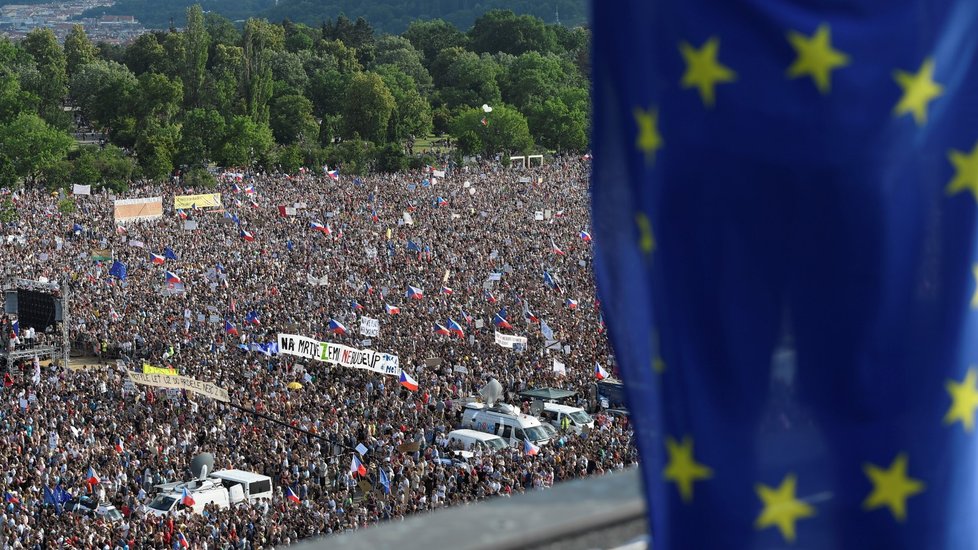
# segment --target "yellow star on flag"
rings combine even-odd
[[[899,116],[911,112],[915,121],[919,125],[923,125],[926,121],[927,106],[930,102],[943,94],[943,86],[933,81],[934,67],[934,62],[932,58],[928,58],[923,63],[917,73],[913,74],[899,70],[894,71],[893,77],[902,89],[904,93],[895,108],[895,115]]]
[[[830,79],[832,70],[848,65],[849,61],[848,55],[832,48],[831,41],[831,32],[828,24],[821,24],[811,38],[794,31],[789,32],[787,38],[797,55],[796,59],[787,71],[789,78],[796,78],[810,75],[820,93],[825,94],[829,92],[831,84]]]
[[[978,142],[969,154],[956,150],[950,150],[948,154],[949,159],[955,170],[955,174],[953,178],[946,188],[946,194],[952,195],[965,190],[969,190],[978,202]]]
[[[712,37],[698,50],[685,41],[680,44],[680,52],[686,64],[686,70],[681,81],[682,88],[697,88],[704,104],[708,107],[712,107],[715,102],[715,87],[717,83],[733,82],[736,78],[736,72],[721,64],[717,59],[719,44],[719,38]]]
[[[795,498],[796,482],[796,475],[788,473],[783,480],[780,486],[775,489],[759,483],[755,485],[755,490],[763,505],[762,510],[755,522],[755,529],[760,530],[772,526],[777,526],[783,537],[788,542],[793,542],[795,538],[795,522],[800,519],[815,516],[815,510],[812,506]]]
[[[662,474],[665,479],[676,483],[681,497],[684,502],[691,502],[693,495],[693,482],[712,478],[712,470],[708,467],[695,461],[693,454],[693,439],[687,435],[680,444],[671,437],[667,437],[666,442],[667,451],[669,456],[669,461]]]
[[[863,470],[873,485],[872,491],[863,502],[863,509],[872,510],[885,506],[889,507],[892,514],[897,521],[902,522],[906,519],[906,501],[910,497],[925,490],[925,483],[907,476],[907,468],[908,458],[906,453],[899,453],[887,470],[870,463],[864,464]]]
[[[952,403],[944,418],[944,423],[949,425],[960,420],[966,432],[973,431],[975,423],[975,412],[978,407],[978,370],[971,366],[962,382],[958,383],[953,380],[948,379],[945,386],[952,399]]]
[[[651,224],[647,216],[643,212],[638,212],[635,216],[635,220],[639,230],[640,244],[641,250],[647,255],[651,254],[654,252],[656,245],[654,236]]]
[[[976,288],[971,300],[971,309],[978,309],[978,263],[974,263],[972,267],[973,272],[973,276],[976,282]]]
[[[656,151],[662,147],[664,143],[662,138],[657,128],[658,111],[654,109],[647,111],[636,107],[633,112],[639,130],[636,142],[637,148],[645,153],[646,163],[650,165],[653,163]]]

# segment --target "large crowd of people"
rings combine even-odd
[[[187,189],[177,182],[143,183],[116,197],[104,192],[64,198],[46,191],[18,190],[12,194],[18,221],[4,225],[1,248],[6,275],[60,282],[69,294],[67,324],[72,345],[99,365],[80,368],[28,359],[8,367],[0,401],[2,548],[158,548],[173,547],[250,549],[280,547],[304,538],[356,529],[444,507],[548,487],[553,483],[623,468],[638,461],[626,418],[596,414],[596,427],[581,434],[563,432],[533,454],[520,445],[493,453],[476,453],[465,466],[438,459],[449,456],[445,435],[459,426],[463,404],[493,378],[502,385],[505,401],[529,408],[518,394],[528,388],[552,387],[575,390],[579,406],[596,411],[595,366],[615,372],[593,284],[588,195],[589,160],[560,156],[537,168],[512,168],[486,163],[359,178],[325,173],[220,175],[217,189]],[[202,451],[214,454],[217,468],[236,468],[271,476],[276,490],[273,501],[160,518],[145,512],[155,484],[191,479],[190,460]],[[411,392],[394,377],[275,353],[249,345],[273,343],[280,332],[398,355],[400,366],[419,383]],[[186,392],[132,385],[125,373],[145,363],[223,387],[230,404]],[[125,517],[119,521],[67,512],[44,497],[54,488],[115,505]],[[163,196],[162,218],[117,224],[113,212],[114,199]],[[221,208],[173,209],[175,195],[221,192]],[[528,338],[526,349],[510,350],[494,343],[494,331]],[[362,316],[380,320],[376,338],[359,334]],[[457,321],[465,335],[437,333],[432,327]],[[353,476],[349,466],[354,452],[368,472]],[[498,328],[492,319],[505,307],[510,328]],[[125,279],[109,272],[116,261],[126,267]],[[407,285],[423,290],[423,298],[406,297]],[[549,350],[541,321],[554,332]],[[330,328],[332,319],[347,327],[344,334]],[[167,282],[164,272],[174,273],[181,283]],[[299,499],[285,499],[288,487]],[[554,358],[566,366],[555,372]]]

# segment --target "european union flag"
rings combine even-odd
[[[166,259],[174,260],[178,260],[178,256],[175,253],[171,247],[167,246],[164,250],[164,255]]]
[[[847,2],[649,0],[593,6],[594,156],[592,188],[597,281],[605,315],[634,416],[656,548],[777,548],[978,548],[978,441],[974,425],[978,406],[978,223],[978,1],[854,0]]]
[[[125,280],[127,276],[127,269],[126,265],[119,261],[115,260],[109,270],[109,275],[117,278],[121,280]]]

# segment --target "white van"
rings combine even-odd
[[[461,428],[466,428],[497,435],[511,445],[522,445],[523,441],[527,439],[537,445],[547,445],[549,441],[549,436],[543,429],[538,418],[522,413],[518,407],[502,403],[496,404],[490,408],[484,404],[474,402],[465,404]]]
[[[569,422],[568,427],[569,431],[579,434],[594,427],[594,420],[581,408],[547,402],[544,405],[540,416],[544,420],[552,425],[556,428],[560,429],[564,418],[567,418]]]
[[[271,500],[273,494],[271,477],[241,470],[230,469],[228,470],[219,470],[210,474],[209,477],[218,479],[224,487],[231,491],[234,486],[240,486],[243,494],[243,500],[253,504],[261,500]],[[231,500],[231,504],[237,504],[239,501],[232,496]]]
[[[508,443],[499,436],[479,431],[467,429],[460,429],[452,431],[448,435],[448,439],[450,444],[457,442],[463,445],[464,450],[469,451],[480,450],[490,452],[494,452],[508,447]]]
[[[172,491],[161,493],[152,500],[148,506],[147,513],[159,516],[184,512],[201,513],[206,505],[215,504],[221,509],[226,509],[230,507],[231,499],[229,489],[222,486],[219,480],[203,480],[189,482],[175,487]],[[194,505],[188,507],[182,503],[184,486],[194,500]],[[240,487],[233,488],[235,501],[245,500]]]

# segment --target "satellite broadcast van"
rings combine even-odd
[[[230,507],[232,498],[237,502],[243,501],[244,497],[240,486],[235,486],[231,492],[221,484],[220,480],[205,479],[189,482],[176,486],[169,492],[160,493],[148,504],[147,513],[159,516],[184,512],[201,513],[206,505],[215,504],[221,509],[226,509]],[[186,506],[183,502],[183,491],[185,487],[193,501],[192,506]]]
[[[272,486],[272,481],[270,477],[246,471],[233,470],[219,470],[212,473],[209,477],[219,479],[222,485],[230,491],[236,486],[240,486],[242,490],[242,498],[248,502],[253,504],[261,500],[271,500],[273,495]],[[231,499],[231,504],[236,504],[241,501],[235,499],[232,492]]]
[[[564,417],[566,417],[569,431],[579,434],[591,429],[594,427],[594,420],[581,408],[547,402],[543,404],[542,418],[558,429],[562,426]]]
[[[480,450],[493,452],[507,448],[509,443],[496,435],[469,429],[460,429],[452,431],[448,435],[448,440],[452,443],[457,442],[461,444],[466,451],[471,451]]]
[[[488,407],[482,403],[473,402],[465,404],[461,427],[498,435],[510,445],[522,444],[527,439],[537,445],[548,445],[549,437],[547,433],[541,426],[541,421],[537,418],[529,415],[523,414],[517,406],[501,403]]]

